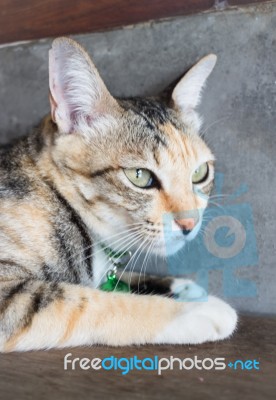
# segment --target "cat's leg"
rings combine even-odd
[[[192,281],[188,279],[178,278],[170,276],[171,277],[162,277],[154,275],[146,275],[135,272],[124,271],[122,274],[118,270],[117,276],[120,280],[128,284],[131,292],[139,294],[155,294],[164,295],[169,297],[173,297],[179,290],[181,287],[183,291],[191,285]]]
[[[139,296],[134,294],[114,293],[108,293],[86,287],[64,283],[52,283],[41,281],[28,280],[0,283],[0,348],[2,352],[83,345],[90,345],[95,343],[119,346],[124,345],[152,343],[201,343],[207,341],[219,340],[227,337],[234,331],[237,320],[236,314],[230,306],[218,299],[209,296],[207,303],[184,303],[160,296]]]

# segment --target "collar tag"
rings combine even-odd
[[[130,251],[121,252],[117,252],[109,248],[104,245],[101,245],[105,254],[106,254],[113,265],[113,268],[108,271],[106,276],[107,280],[102,284],[101,284],[99,288],[104,291],[113,292],[111,291],[122,292],[131,292],[129,287],[124,281],[119,281],[116,275],[117,271],[117,268],[122,268],[126,266],[130,260],[132,255]]]
[[[114,269],[108,271],[107,274],[107,281],[102,284],[101,284],[99,288],[104,291],[111,292],[115,291],[116,292],[130,292],[130,289],[128,285],[124,282],[118,280],[116,276],[117,269],[115,266]]]

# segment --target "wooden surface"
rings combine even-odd
[[[211,343],[198,346],[149,346],[122,348],[95,347],[91,348],[78,348],[44,352],[18,353],[0,355],[0,398],[4,400],[49,399],[53,400],[88,399],[198,399],[206,400],[211,399],[250,400],[254,399],[263,400],[275,399],[276,387],[276,318],[252,317],[243,317],[238,331],[232,339],[217,343]],[[63,358],[70,351],[74,357],[103,358],[113,355],[117,357],[131,357],[135,355],[141,358],[157,356],[162,357],[174,356],[182,359],[196,355],[200,358],[209,357],[213,359],[217,357],[225,357],[226,361],[257,359],[260,363],[260,370],[237,370],[227,369],[220,371],[179,370],[165,371],[159,377],[156,371],[131,371],[128,375],[122,376],[120,371],[85,371],[78,368],[74,371],[63,369]]]
[[[71,0],[0,0],[0,43],[4,43],[64,35],[91,32],[157,19],[170,17],[193,13],[217,8],[220,9],[226,8],[240,4],[247,4],[259,2],[263,2],[266,0],[229,0],[228,2],[211,0],[138,0],[81,0],[77,1]]]

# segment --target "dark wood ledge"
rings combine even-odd
[[[264,2],[265,0],[148,0],[57,0],[0,0],[0,43],[5,43],[59,36],[63,35],[93,32],[158,19],[177,16],[215,9],[221,9],[228,8],[233,6]]]
[[[232,338],[224,341],[194,346],[148,346],[117,348],[98,346],[50,351],[37,351],[25,353],[0,354],[0,398],[4,400],[50,399],[55,400],[88,399],[135,400],[187,399],[258,400],[275,400],[276,384],[275,374],[276,368],[276,317],[250,317],[241,317],[238,330]],[[155,371],[131,371],[126,375],[122,375],[120,371],[88,370],[82,370],[77,364],[75,370],[64,370],[64,356],[68,353],[72,353],[72,358],[103,358],[113,356],[119,358],[124,357],[128,358],[136,356],[140,359],[155,356],[168,358],[172,356],[181,360],[197,356],[200,360],[207,358],[215,359],[223,357],[228,364],[237,360],[257,360],[259,369],[240,369],[240,363],[237,369],[229,368],[222,370],[200,370],[196,369],[186,370],[178,370],[176,361],[174,370],[165,370],[161,376]]]

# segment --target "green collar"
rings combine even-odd
[[[118,279],[116,275],[117,273],[117,268],[122,268],[126,266],[130,260],[132,255],[130,251],[115,251],[102,243],[101,246],[104,252],[109,259],[113,263],[113,268],[109,270],[106,275],[107,280],[100,285],[100,289],[104,291],[111,292],[115,291],[118,292],[130,292],[129,286],[124,282]]]
[[[121,252],[113,250],[112,248],[108,247],[103,243],[100,244],[105,254],[109,257],[113,259],[117,259],[123,256],[128,252],[125,251]]]
[[[116,268],[117,267],[121,268],[126,266],[130,260],[132,255],[133,254],[129,251],[118,251],[111,249],[113,248],[107,247],[104,243],[100,244],[100,245],[106,255],[113,264]]]

